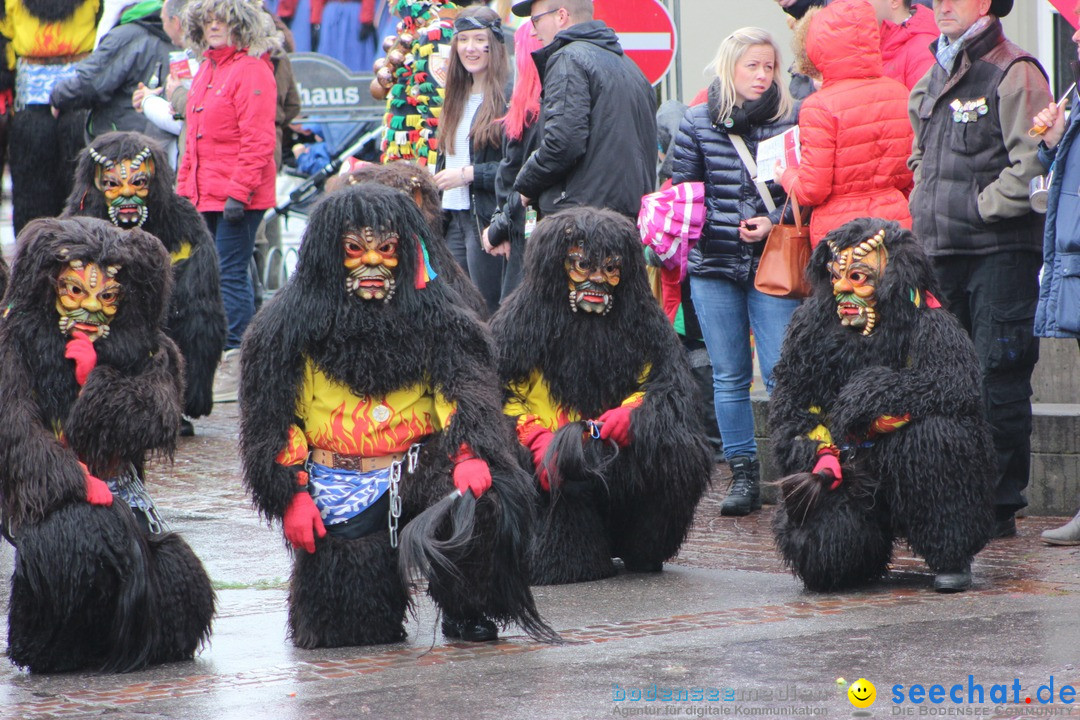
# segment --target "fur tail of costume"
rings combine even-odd
[[[330,534],[316,540],[316,552],[312,554],[296,549],[290,587],[289,614],[289,634],[296,647],[307,648],[371,645],[397,642],[405,639],[404,621],[410,600],[406,587],[397,571],[396,555],[385,529],[357,539],[343,539]]]
[[[117,502],[109,508],[80,503],[70,504],[50,514],[42,523],[23,527],[18,536],[9,612],[8,655],[13,663],[38,674],[84,670],[100,672],[129,672],[147,666],[154,651],[155,594],[150,582],[150,553],[128,509]]]
[[[877,580],[886,573],[892,550],[893,538],[888,526],[887,513],[881,500],[875,497],[875,486],[857,476],[854,468],[843,466],[844,481],[834,490],[829,490],[834,478],[820,474],[800,473],[788,476],[778,481],[783,502],[779,505],[773,518],[775,542],[785,564],[814,592],[832,592],[851,588]]]
[[[419,576],[427,580],[429,594],[445,613],[456,618],[483,617],[503,625],[514,622],[535,640],[554,643],[559,637],[541,618],[528,585],[528,574],[523,568],[532,527],[533,498],[528,480],[523,471],[503,473],[493,469],[492,486],[478,499],[469,492],[460,494],[447,483],[448,493],[409,521],[401,535],[399,561],[404,578]]]

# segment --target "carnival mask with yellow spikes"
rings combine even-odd
[[[114,279],[119,269],[116,265],[103,268],[94,263],[85,263],[79,260],[71,260],[57,278],[57,298],[56,307],[60,315],[59,329],[66,336],[77,330],[83,332],[92,342],[109,334],[111,321],[118,311],[122,290],[120,283]]]
[[[841,250],[831,241],[829,246],[834,258],[829,265],[837,311],[842,325],[860,330],[863,336],[870,336],[877,322],[876,301],[876,289],[884,273],[887,262],[887,251],[884,246],[885,230],[881,229],[872,237],[855,245]]]
[[[392,231],[379,231],[370,227],[364,227],[359,230],[346,233],[342,240],[345,253],[345,266],[349,272],[345,282],[346,291],[364,300],[378,300],[389,301],[395,292],[396,282],[396,269],[399,261],[398,254],[399,235]]]

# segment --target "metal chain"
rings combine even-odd
[[[406,462],[406,472],[411,475],[415,470],[418,462],[420,443],[415,443],[407,450],[406,456],[403,460],[392,463],[390,469],[390,506],[388,516],[388,525],[390,536],[390,544],[392,548],[398,548],[398,539],[399,521],[402,511],[402,502],[400,492],[400,486],[402,463]]]
[[[398,532],[399,520],[401,513],[401,501],[399,488],[401,471],[401,461],[394,461],[390,468],[390,482],[389,489],[390,497],[388,519],[388,524],[390,536],[390,544],[392,548],[398,548]]]
[[[145,516],[150,534],[161,534],[170,530],[169,526],[161,517],[153,500],[147,491],[134,466],[130,464],[125,472],[110,479],[107,482],[114,494],[118,495],[131,506],[132,510],[140,512]]]

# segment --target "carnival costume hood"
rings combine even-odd
[[[427,222],[428,231],[425,237],[425,246],[436,265],[441,268],[442,278],[462,296],[467,306],[484,319],[488,313],[486,302],[463,268],[457,263],[445,242],[443,234],[443,212],[440,192],[430,172],[410,162],[398,160],[383,164],[365,163],[358,166],[333,185],[334,189],[347,185],[374,183],[401,190],[412,198]]]

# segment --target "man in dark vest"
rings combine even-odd
[[[1013,0],[934,0],[935,19],[942,35],[931,47],[937,61],[912,90],[908,108],[917,139],[908,165],[913,169],[915,185],[910,201],[915,231],[932,260],[944,303],[957,317],[974,340],[982,372],[983,403],[992,428],[998,463],[995,538],[1015,535],[1014,513],[1027,504],[1022,492],[1028,483],[1031,433],[1030,378],[1038,356],[1038,344],[1033,335],[1044,218],[1032,211],[1028,196],[1028,182],[1043,171],[1037,157],[1037,140],[1027,136],[1031,118],[1052,100],[1044,70],[1032,56],[1004,37],[1000,18],[1012,10]]]

